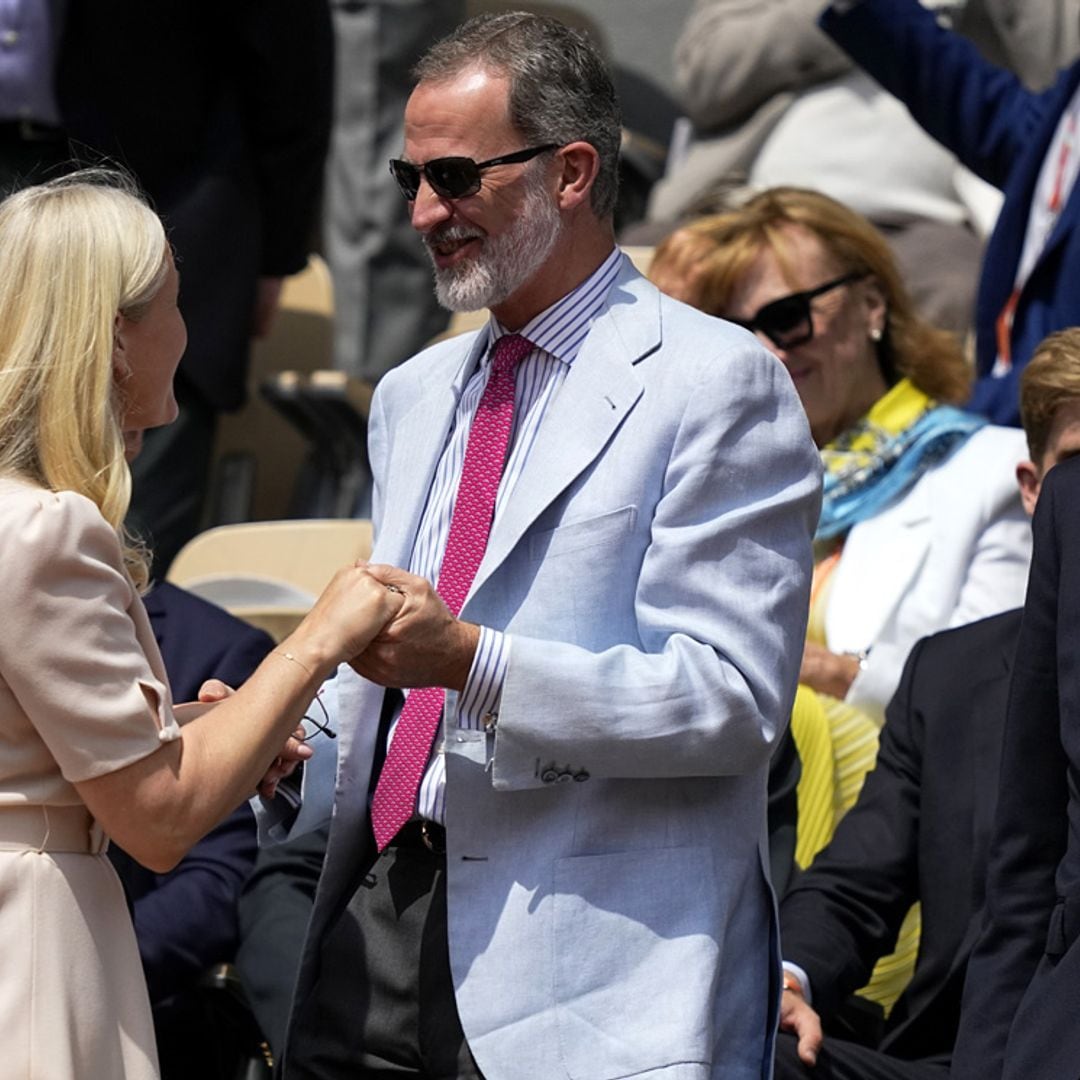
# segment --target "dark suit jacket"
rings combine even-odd
[[[210,964],[232,957],[238,937],[237,900],[254,863],[257,847],[254,817],[246,803],[192,848],[178,866],[168,874],[154,874],[113,844],[108,850],[132,902],[136,933],[152,1001],[158,1004],[191,984]],[[175,701],[194,700],[203,681],[214,676],[235,687],[244,682],[274,644],[268,635],[244,623],[219,608],[168,583],[160,583],[144,598],[155,636],[161,649]]]
[[[283,276],[304,268],[320,194],[332,109],[332,33],[327,0],[68,0],[57,72],[57,98],[74,153],[93,164],[103,155],[133,171],[164,219],[177,254],[182,281],[180,305],[189,329],[189,343],[180,371],[215,409],[236,408],[242,401],[257,275]]]
[[[970,406],[999,423],[1019,425],[1018,377],[1036,346],[1048,333],[1080,323],[1080,295],[1074,285],[1080,277],[1080,185],[1074,188],[1020,297],[1011,334],[1013,368],[1007,377],[989,377],[996,356],[995,323],[1013,289],[1035,183],[1058,121],[1080,79],[1080,62],[1064,70],[1052,87],[1042,94],[1027,90],[1014,74],[987,63],[969,41],[940,27],[933,13],[914,0],[863,0],[843,16],[830,9],[822,16],[821,27],[881,84],[906,104],[917,121],[970,169],[1005,192],[1005,202],[986,249],[976,306],[976,351],[979,376]]]
[[[986,924],[970,962],[953,1075],[972,1080],[995,1080],[999,1077],[1045,1080],[1074,1080],[1080,1071],[1080,865],[1080,462],[1074,459],[1054,467],[1045,479],[1034,519],[1034,553],[1010,694],[1004,738],[999,802],[988,874]]]
[[[922,903],[922,937],[914,976],[889,1016],[880,1050],[911,1060],[950,1053],[955,1039],[964,971],[977,930],[994,803],[1010,663],[1020,622],[1018,609],[924,639],[914,647],[888,710],[876,767],[868,776],[856,804],[841,821],[832,840],[788,894],[780,907],[782,955],[808,972],[815,1007],[827,1020],[845,998],[866,982],[877,958],[891,951],[904,916],[916,899]]]

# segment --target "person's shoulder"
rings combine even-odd
[[[659,353],[665,365],[675,362],[689,372],[705,377],[726,378],[721,372],[734,368],[755,373],[766,371],[772,374],[784,371],[780,361],[747,330],[722,318],[708,314],[658,291],[661,336]],[[656,290],[651,283],[645,282],[649,289]]]
[[[1023,608],[1014,608],[963,625],[942,630],[923,639],[920,644],[922,657],[926,659],[941,659],[951,663],[958,656],[972,657],[979,654],[983,649],[997,643],[1007,646],[1015,643],[1023,612]]]
[[[271,639],[263,632],[217,605],[189,591],[166,581],[158,581],[143,598],[144,605],[152,620],[159,616],[167,616],[190,629],[197,629],[200,634],[206,633],[231,639],[246,637],[264,639],[272,645]]]
[[[1028,457],[1025,433],[1017,428],[988,424],[976,431],[934,469],[938,483],[944,482],[961,487],[974,483],[970,490],[974,493],[996,498],[1003,494],[1010,500],[1014,497],[1019,498],[1015,474],[1015,466]]]
[[[450,385],[465,358],[473,347],[482,329],[456,335],[434,342],[386,372],[380,379],[375,388],[373,406],[384,407],[392,403],[414,401],[426,385]]]
[[[972,435],[965,447],[970,453],[987,456],[998,455],[1012,458],[1019,454],[1024,457],[1027,451],[1026,436],[1021,428],[992,424],[987,424]]]
[[[33,550],[51,550],[58,546],[78,546],[86,542],[102,544],[119,552],[119,541],[115,531],[105,520],[96,504],[87,497],[72,491],[52,491],[21,479],[1,478],[0,483],[0,537],[5,545],[20,544]]]
[[[1080,489],[1080,456],[1075,456],[1066,459],[1053,466],[1044,477],[1040,499],[1048,492],[1059,494],[1066,492],[1071,496]]]

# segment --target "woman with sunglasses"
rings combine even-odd
[[[1022,432],[994,426],[956,407],[968,396],[971,377],[958,340],[918,318],[885,239],[865,218],[824,195],[802,189],[776,188],[757,195],[736,210],[699,219],[677,230],[659,246],[649,272],[656,285],[678,299],[745,326],[777,354],[794,380],[825,469],[823,505],[816,538],[810,614],[800,682],[820,697],[833,747],[836,817],[852,805],[877,752],[877,733],[908,653],[918,638],[1022,604],[1030,551],[1030,528],[1019,499],[1014,467],[1027,455]],[[890,1004],[911,974],[917,942],[917,922],[912,918],[901,935],[897,953],[883,961],[865,994],[883,1005]],[[810,737],[794,714],[791,727],[798,746]]]
[[[145,430],[176,418],[172,379],[187,339],[177,304],[178,274],[160,219],[117,176],[93,172],[26,189],[0,202],[0,552],[2,556],[0,650],[0,1026],[5,1038],[3,1076],[11,1080],[87,1078],[155,1080],[158,1068],[148,996],[123,890],[105,852],[110,836],[145,867],[162,873],[261,784],[275,783],[275,759],[286,745],[293,760],[311,755],[289,739],[315,692],[335,666],[356,656],[404,602],[360,566],[339,571],[302,625],[273,651],[240,690],[211,707],[174,707],[139,589],[147,580],[146,554],[122,530],[131,487],[128,466]]]
[[[896,687],[907,652],[918,637],[1021,604],[1030,550],[1030,529],[1019,500],[1014,467],[1027,454],[1021,431],[993,426],[956,406],[967,398],[971,377],[958,340],[917,317],[885,239],[866,219],[826,196],[800,189],[776,188],[754,196],[741,209],[700,219],[679,229],[658,248],[650,275],[662,289],[706,311],[746,326],[777,354],[793,378],[825,466],[824,504],[816,538],[817,568],[802,679],[806,685],[861,708],[878,719]]]

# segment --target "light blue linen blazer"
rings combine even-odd
[[[774,911],[763,855],[767,765],[790,711],[803,647],[811,569],[811,541],[819,510],[821,465],[787,371],[750,334],[662,296],[627,262],[545,419],[519,480],[494,530],[461,617],[508,632],[512,643],[497,724],[492,731],[449,729],[445,743],[449,946],[458,1007],[470,1047],[487,1080],[642,1078],[756,1080],[770,1075],[779,968]],[[407,566],[431,479],[447,438],[457,401],[478,361],[484,334],[440,342],[383,377],[369,423],[376,537],[373,561]],[[382,690],[343,667],[330,702],[341,718],[332,829],[298,987],[301,998],[318,978],[320,939],[356,886]],[[325,816],[332,753],[306,766],[305,804],[295,829]]]

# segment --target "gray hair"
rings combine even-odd
[[[475,66],[510,78],[509,119],[529,145],[586,141],[597,150],[600,167],[590,195],[593,211],[600,219],[612,215],[618,191],[618,159],[621,131],[620,111],[612,80],[598,49],[586,36],[552,18],[520,11],[474,16],[432,47],[413,68],[417,82],[443,82]]]

